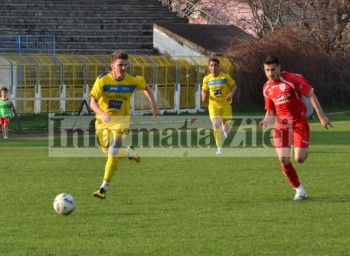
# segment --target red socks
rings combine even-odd
[[[294,167],[290,162],[288,165],[282,166],[282,170],[286,177],[287,177],[288,181],[293,188],[295,188],[299,187],[300,184],[298,176]]]

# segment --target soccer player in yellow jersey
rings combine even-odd
[[[131,115],[130,110],[130,100],[135,89],[144,90],[146,97],[150,100],[152,107],[152,111],[153,117],[159,116],[160,112],[156,101],[152,91],[147,85],[143,77],[134,77],[127,73],[128,59],[128,54],[124,51],[119,50],[113,53],[111,57],[111,71],[101,74],[96,80],[90,94],[91,98],[90,102],[90,106],[96,115],[96,121],[95,125],[97,137],[102,150],[107,155],[107,161],[105,166],[103,182],[99,190],[92,194],[93,196],[102,199],[106,199],[106,192],[113,177],[117,169],[120,158],[128,158],[138,163],[140,162],[140,158],[134,150],[132,146],[127,147],[126,149],[122,148],[123,137],[128,134]]]
[[[218,148],[216,154],[222,154],[223,152],[221,138],[221,133],[220,126],[222,129],[226,138],[227,138],[229,134],[230,128],[229,124],[232,119],[232,99],[237,90],[237,87],[234,80],[227,74],[221,71],[220,70],[220,61],[216,58],[211,58],[208,63],[208,67],[211,73],[203,78],[203,83],[201,93],[202,101],[206,101],[209,93],[209,103],[208,107],[209,113],[213,128],[213,132],[217,148]]]

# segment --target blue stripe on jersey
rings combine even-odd
[[[225,79],[220,79],[216,80],[212,80],[208,82],[207,83],[208,86],[217,85],[219,85],[227,83],[227,80]]]
[[[104,85],[103,88],[104,92],[108,92],[125,93],[133,93],[136,87],[136,85]]]

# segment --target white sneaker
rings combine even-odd
[[[307,198],[307,194],[303,187],[301,185],[297,188],[296,189],[296,193],[293,200],[297,201],[302,200]]]
[[[229,134],[228,132],[224,131],[224,137],[227,138],[228,138]]]
[[[8,139],[8,137],[6,136],[2,137],[5,139]]]
[[[222,154],[223,153],[223,149],[220,147],[218,147],[218,149],[216,153],[216,155]]]

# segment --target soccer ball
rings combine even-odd
[[[75,208],[75,201],[74,197],[70,194],[66,193],[62,193],[58,195],[57,195],[53,203],[53,207],[56,212],[61,215],[68,215],[73,212],[73,211]]]

